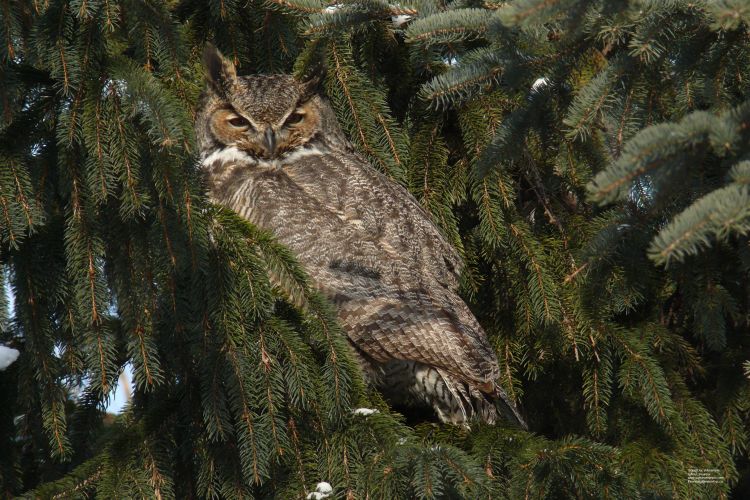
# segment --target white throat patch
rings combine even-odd
[[[285,155],[275,160],[273,160],[282,164],[293,162],[305,157],[312,156],[317,156],[325,154],[327,152],[320,149],[316,146],[308,148],[300,148]]]
[[[282,165],[297,161],[305,157],[322,155],[326,153],[317,147],[304,148],[300,148],[281,157],[272,160],[260,159],[252,156],[234,146],[230,146],[214,151],[202,159],[201,164],[203,168],[209,168],[216,164],[243,163],[255,164],[261,167],[265,167],[280,168]]]
[[[204,168],[209,168],[216,163],[220,163],[220,164],[245,162],[255,163],[257,160],[243,151],[234,146],[230,146],[215,151],[203,158],[201,163]]]

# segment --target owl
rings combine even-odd
[[[211,201],[229,208],[256,225],[269,230],[292,251],[307,270],[315,287],[335,304],[338,317],[368,380],[394,404],[430,406],[442,422],[467,425],[473,420],[494,423],[501,415],[525,428],[523,418],[497,382],[499,371],[496,356],[477,320],[457,293],[461,258],[411,194],[370,165],[345,138],[329,103],[312,82],[303,82],[284,74],[238,76],[233,64],[210,46],[203,52],[208,82],[199,104],[196,119],[196,131],[208,193]]]

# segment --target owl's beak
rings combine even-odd
[[[270,156],[274,156],[275,154],[276,140],[275,133],[270,126],[266,128],[264,135],[264,144]]]

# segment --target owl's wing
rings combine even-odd
[[[442,368],[488,392],[495,388],[491,382],[500,375],[495,354],[479,324],[456,292],[461,265],[461,258],[410,193],[370,166],[365,160],[353,154],[326,155],[310,158],[284,171],[305,194],[299,198],[315,198],[327,215],[323,219],[329,224],[337,224],[335,241],[316,241],[319,253],[334,256],[327,265],[311,270],[319,287],[336,302],[340,318],[354,344],[367,356],[381,362],[396,359],[410,360]]]
[[[499,376],[499,369],[494,352],[480,326],[461,299],[452,292],[444,289],[445,295],[441,297],[423,290],[397,290],[387,286],[358,278],[348,280],[347,285],[338,290],[336,301],[340,319],[353,343],[368,357],[381,363],[396,359],[416,361],[424,364],[441,368],[489,393],[494,390],[494,382]],[[330,278],[341,283],[342,275],[334,276],[335,270]]]
[[[378,171],[359,155],[352,153],[337,155],[325,155],[315,159],[315,164],[308,167],[319,175],[314,183],[336,179],[326,191],[322,202],[362,234],[362,238],[372,241],[391,254],[399,257],[416,273],[426,279],[434,279],[447,288],[454,290],[458,288],[460,275],[463,265],[459,253],[448,241],[430,216],[407,190]]]

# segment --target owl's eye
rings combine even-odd
[[[233,117],[227,120],[232,127],[239,128],[247,128],[251,125],[250,124],[245,118],[238,116]]]
[[[288,125],[293,125],[301,122],[304,118],[304,113],[294,112],[288,116],[285,123]]]

